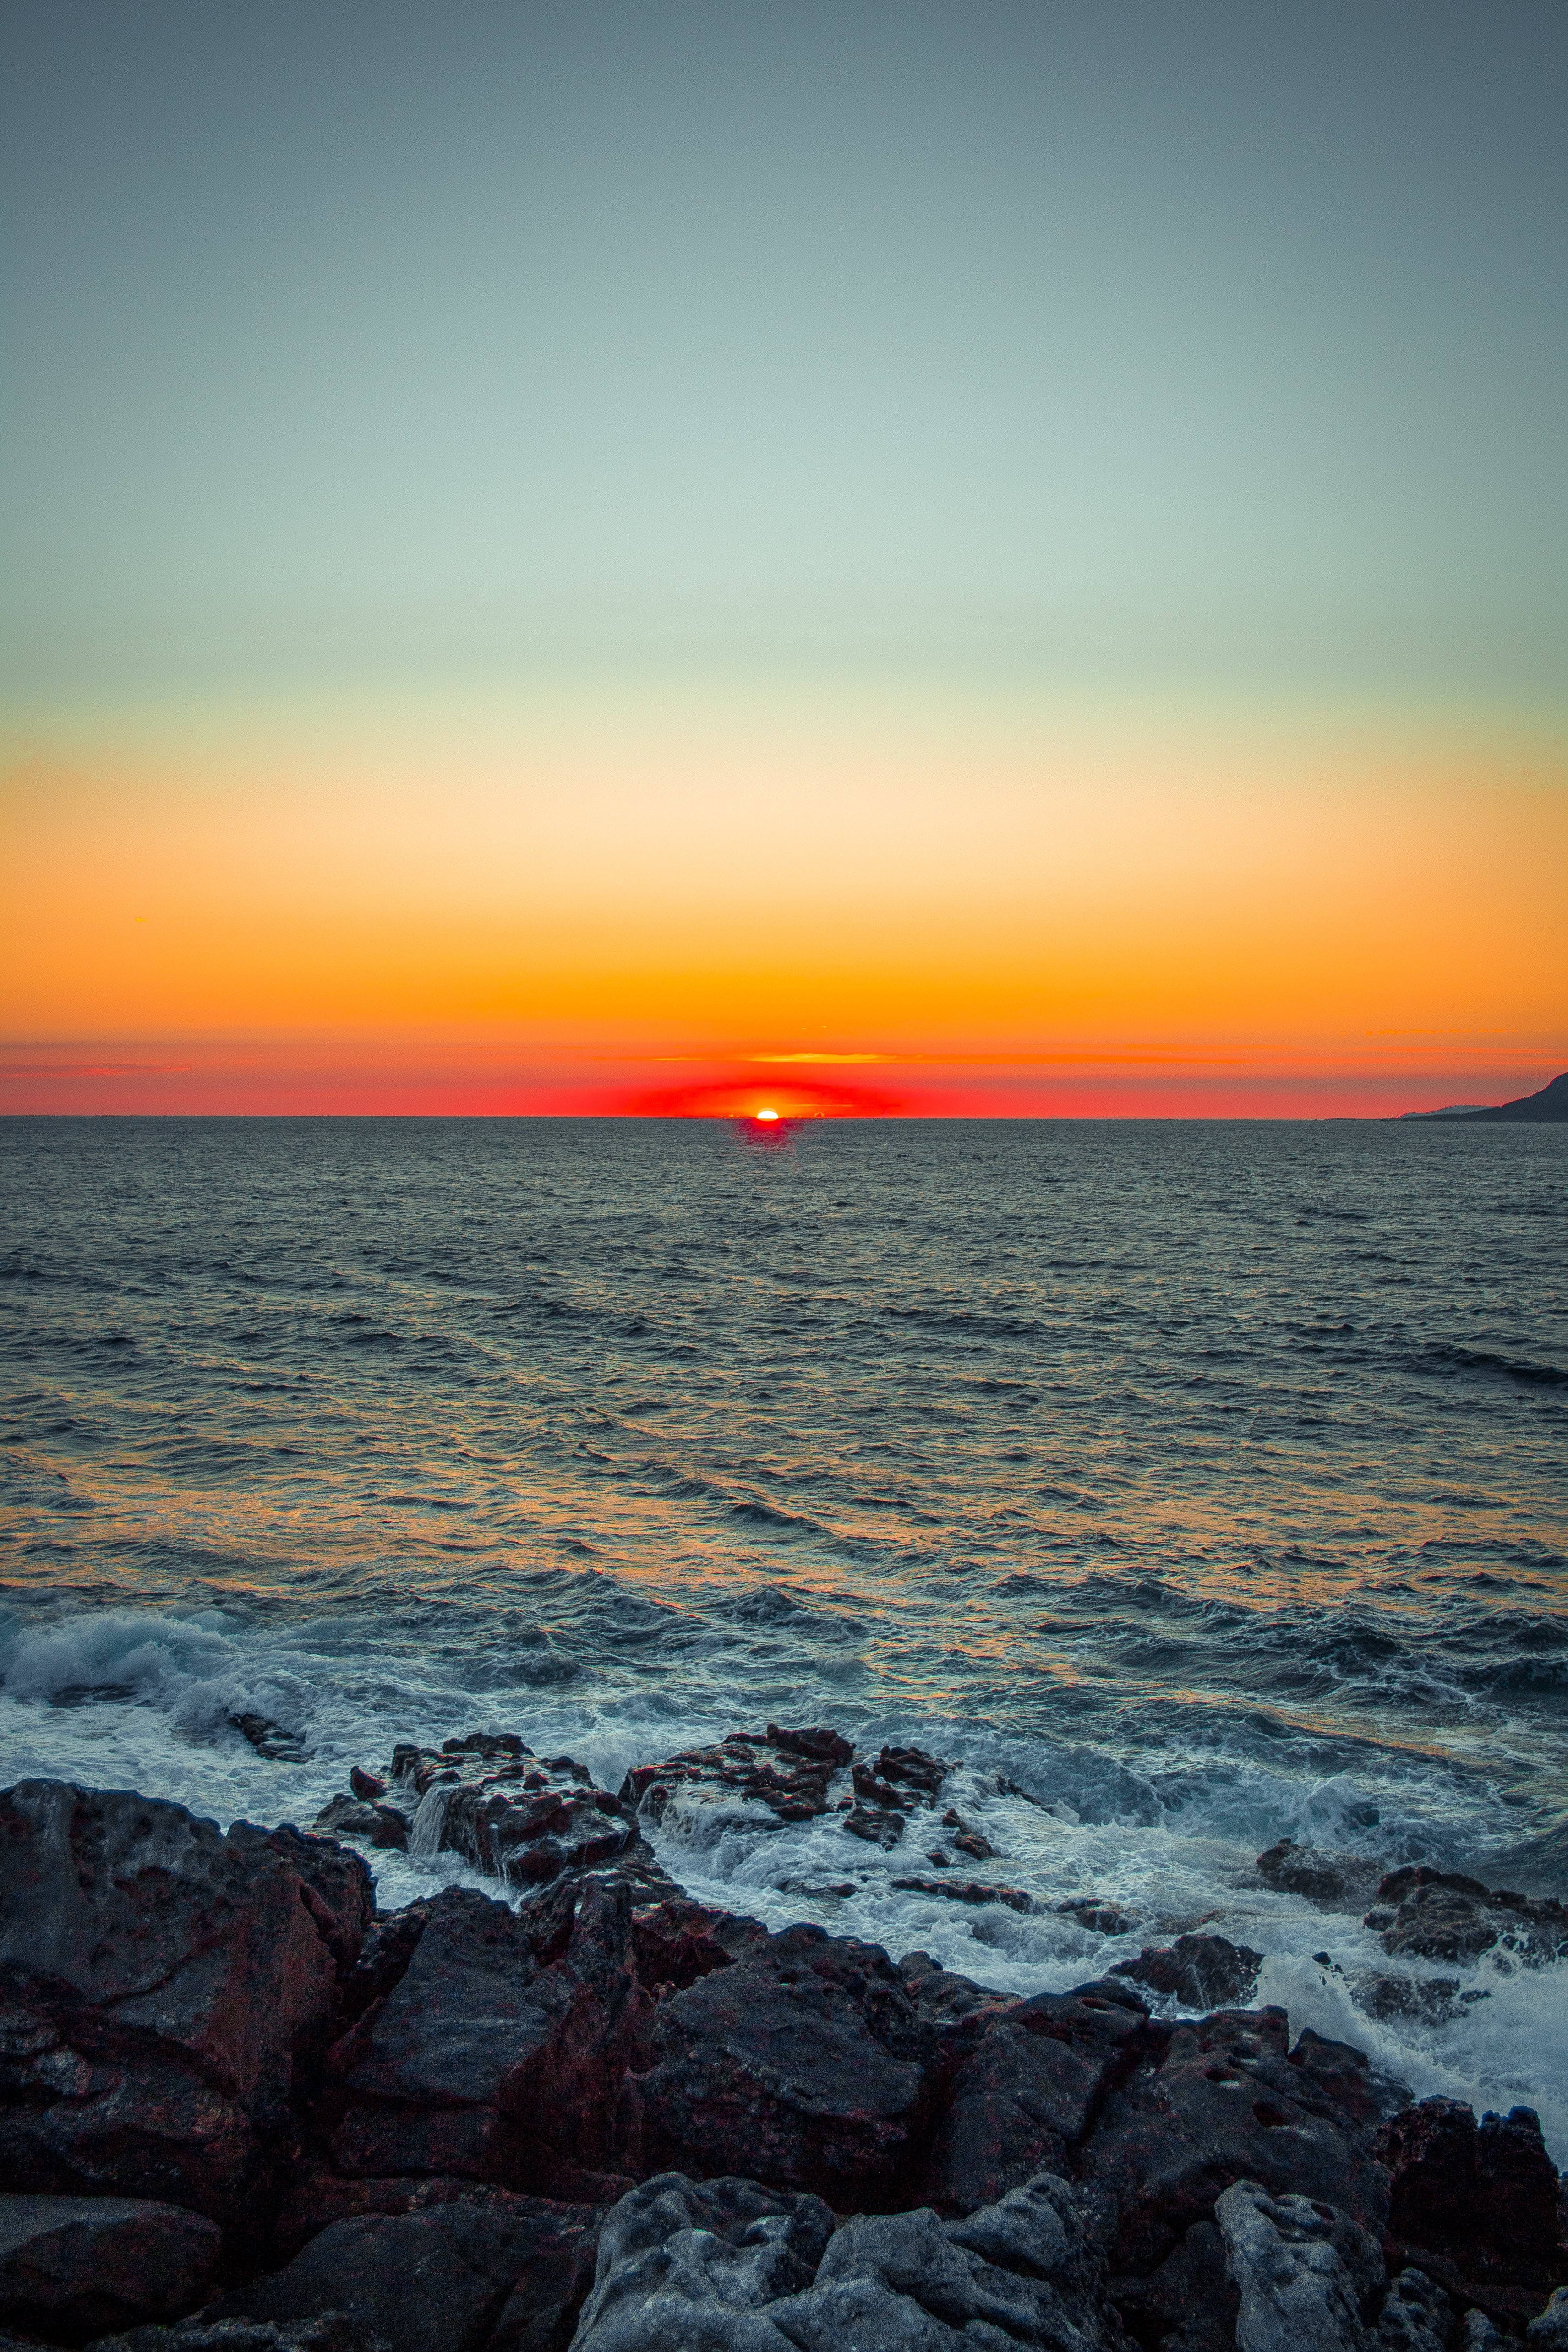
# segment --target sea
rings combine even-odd
[[[819,1120],[766,1131],[705,1120],[11,1118],[1,1123],[0,1348],[6,1479],[0,1622],[0,1781],[42,1774],[172,1798],[215,1820],[310,1822],[355,1763],[384,1769],[395,1743],[495,1728],[580,1759],[612,1789],[628,1768],[768,1720],[922,1747],[953,1766],[947,1791],[995,1852],[975,1874],[1028,1896],[1027,1910],[896,1888],[914,1849],[866,1846],[834,1814],[804,1826],[692,1809],[654,1832],[660,1857],[691,1893],[780,1926],[805,1918],[1019,1993],[1080,1984],[1173,1935],[1203,1928],[1264,1954],[1257,1997],[1363,2049],[1416,2092],[1537,2108],[1558,2163],[1568,2163],[1568,1966],[1528,1967],[1503,1949],[1447,1974],[1469,1996],[1379,2017],[1376,1933],[1260,1881],[1256,1855],[1287,1835],[1393,1865],[1423,1859],[1502,1885],[1568,1895],[1568,1140],[1552,1127],[1380,1122]],[[374,1854],[380,1901],[392,1906],[468,1873],[453,1857]],[[245,1715],[276,1727],[262,1755],[237,1726]],[[1117,1933],[1059,1907],[1092,1897]]]

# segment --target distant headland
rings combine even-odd
[[[1429,1112],[1412,1112],[1400,1115],[1408,1119],[1451,1119],[1458,1121],[1568,1122],[1568,1071],[1551,1080],[1545,1087],[1534,1093],[1494,1107],[1451,1106]]]

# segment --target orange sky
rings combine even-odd
[[[595,695],[580,688],[486,707],[233,712],[36,727],[18,734],[5,784],[4,1103],[8,1109],[515,1110],[720,1108],[789,1079],[823,1108],[940,1111],[1255,1112],[1389,1109],[1523,1092],[1568,1064],[1563,878],[1568,871],[1568,792],[1547,738],[1473,725],[1094,709],[946,694]],[[875,1057],[772,1064],[755,1055]]]

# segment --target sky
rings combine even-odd
[[[0,1108],[24,1111],[710,1112],[1318,1116],[1503,1100],[1568,1067],[1568,16],[1557,0],[930,4],[343,0],[5,0],[0,6]]]

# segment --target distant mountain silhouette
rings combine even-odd
[[[1568,1122],[1568,1072],[1555,1077],[1538,1092],[1493,1108],[1476,1110],[1462,1115],[1468,1122],[1485,1121]]]

